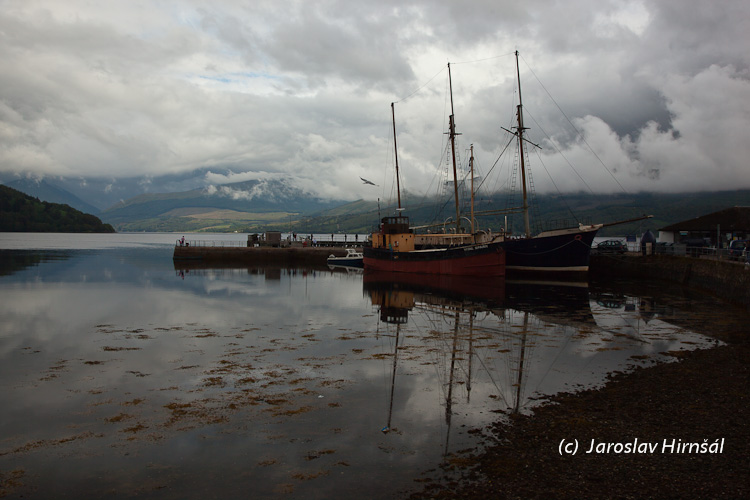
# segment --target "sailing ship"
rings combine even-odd
[[[524,125],[519,59],[519,52],[515,50],[516,70],[519,100],[516,109],[516,122],[515,131],[505,130],[515,137],[517,143],[521,184],[522,206],[504,213],[523,213],[524,232],[519,236],[512,236],[507,230],[501,235],[496,236],[492,241],[501,241],[506,254],[506,268],[509,276],[530,276],[534,278],[543,278],[568,279],[584,275],[588,271],[592,243],[598,231],[604,227],[642,220],[652,216],[647,215],[614,222],[594,224],[584,224],[544,231],[532,236],[530,218],[529,185],[528,166],[526,162],[526,143],[539,147],[524,138],[524,131],[528,129]],[[492,211],[497,214],[503,211]]]
[[[379,230],[372,235],[372,247],[364,249],[364,268],[393,272],[394,271],[482,276],[483,275],[504,276],[507,272],[511,274],[559,275],[564,276],[588,271],[591,246],[594,238],[603,224],[583,225],[531,234],[530,211],[524,150],[527,141],[524,137],[523,112],[520,84],[520,70],[516,51],[516,70],[519,87],[519,102],[516,113],[517,125],[510,133],[515,136],[520,152],[520,175],[522,183],[522,206],[515,210],[523,213],[524,234],[516,237],[505,230],[498,234],[474,231],[474,189],[471,187],[471,229],[469,233],[462,232],[455,150],[455,129],[450,63],[448,69],[451,109],[449,120],[449,132],[453,165],[453,183],[456,214],[456,227],[452,234],[415,234],[407,218],[401,214],[400,189],[398,185],[398,153],[396,147],[396,174],[399,212],[397,216],[382,218]],[[500,256],[503,263],[502,270],[497,262],[492,262],[495,255]],[[394,147],[396,143],[395,111],[393,115]],[[473,183],[473,146],[470,162],[472,170],[471,178]]]
[[[455,129],[450,64],[448,68],[451,114],[449,118],[449,132],[453,165],[453,197],[455,201],[455,227],[450,234],[415,234],[407,217],[401,215],[400,189],[398,185],[398,159],[396,147],[396,173],[399,214],[394,217],[386,217],[381,220],[380,230],[372,235],[372,247],[364,250],[365,267],[382,271],[394,271],[467,275],[518,276],[541,278],[570,279],[585,275],[588,271],[592,243],[598,231],[604,227],[640,220],[651,217],[646,215],[623,221],[594,224],[581,224],[544,231],[532,236],[530,216],[528,165],[525,152],[527,143],[534,145],[523,136],[525,132],[518,51],[515,51],[519,101],[516,107],[516,125],[513,131],[505,129],[516,139],[519,153],[522,205],[511,209],[474,213],[474,158],[472,145],[470,158],[471,176],[471,196],[470,233],[462,232],[456,162]],[[494,234],[490,231],[475,231],[475,215],[497,215],[503,213],[508,214],[519,213],[523,215],[524,232],[516,237],[505,227],[500,233]],[[494,254],[500,255],[503,262],[502,270],[490,257]],[[394,111],[393,123],[394,147],[396,135]]]
[[[542,232],[532,237],[530,222],[525,152],[526,141],[524,133],[523,109],[518,51],[515,52],[519,102],[516,109],[517,124],[514,131],[507,131],[516,137],[520,160],[520,174],[522,185],[522,210],[524,223],[524,234],[519,237],[512,237],[508,234],[502,235],[502,245],[506,252],[506,265],[511,274],[528,273],[559,274],[584,273],[588,271],[591,245],[598,231],[605,224],[582,225]]]
[[[363,260],[365,271],[376,271],[465,276],[500,277],[505,276],[505,254],[501,242],[479,242],[471,238],[467,241],[463,238],[453,238],[446,244],[442,244],[432,248],[417,248],[414,230],[410,227],[409,218],[402,214],[398,169],[398,154],[396,144],[396,132],[394,103],[392,103],[394,146],[396,157],[396,173],[398,200],[398,215],[381,218],[379,229],[371,236],[371,246],[363,247]],[[456,203],[456,218],[460,225],[455,152],[455,126],[451,98],[450,135],[453,163],[453,169]]]

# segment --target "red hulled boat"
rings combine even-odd
[[[408,216],[395,216],[382,218],[379,232],[372,234],[372,246],[363,248],[363,259],[365,270],[467,276],[497,277],[505,275],[505,253],[500,243],[471,244],[419,250],[415,249],[413,230],[409,226]]]

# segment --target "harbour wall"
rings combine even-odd
[[[219,247],[197,246],[175,246],[173,257],[174,262],[193,262],[235,264],[246,264],[250,265],[263,264],[321,265],[326,263],[326,259],[331,255],[340,256],[346,256],[346,249],[341,247],[287,247],[283,248],[275,247]]]
[[[750,306],[750,267],[738,262],[708,258],[699,258],[663,255],[644,256],[638,255],[611,256],[606,255],[591,255],[589,276],[598,279],[632,278],[653,281],[667,281],[707,292],[730,302],[745,306]]]

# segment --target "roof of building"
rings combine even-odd
[[[661,231],[715,231],[718,225],[722,231],[746,231],[750,232],[750,207],[740,207],[737,206],[727,209],[673,224],[662,228]]]

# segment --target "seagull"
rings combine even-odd
[[[378,186],[375,183],[361,177],[360,178],[363,182],[365,184],[376,186]]]

